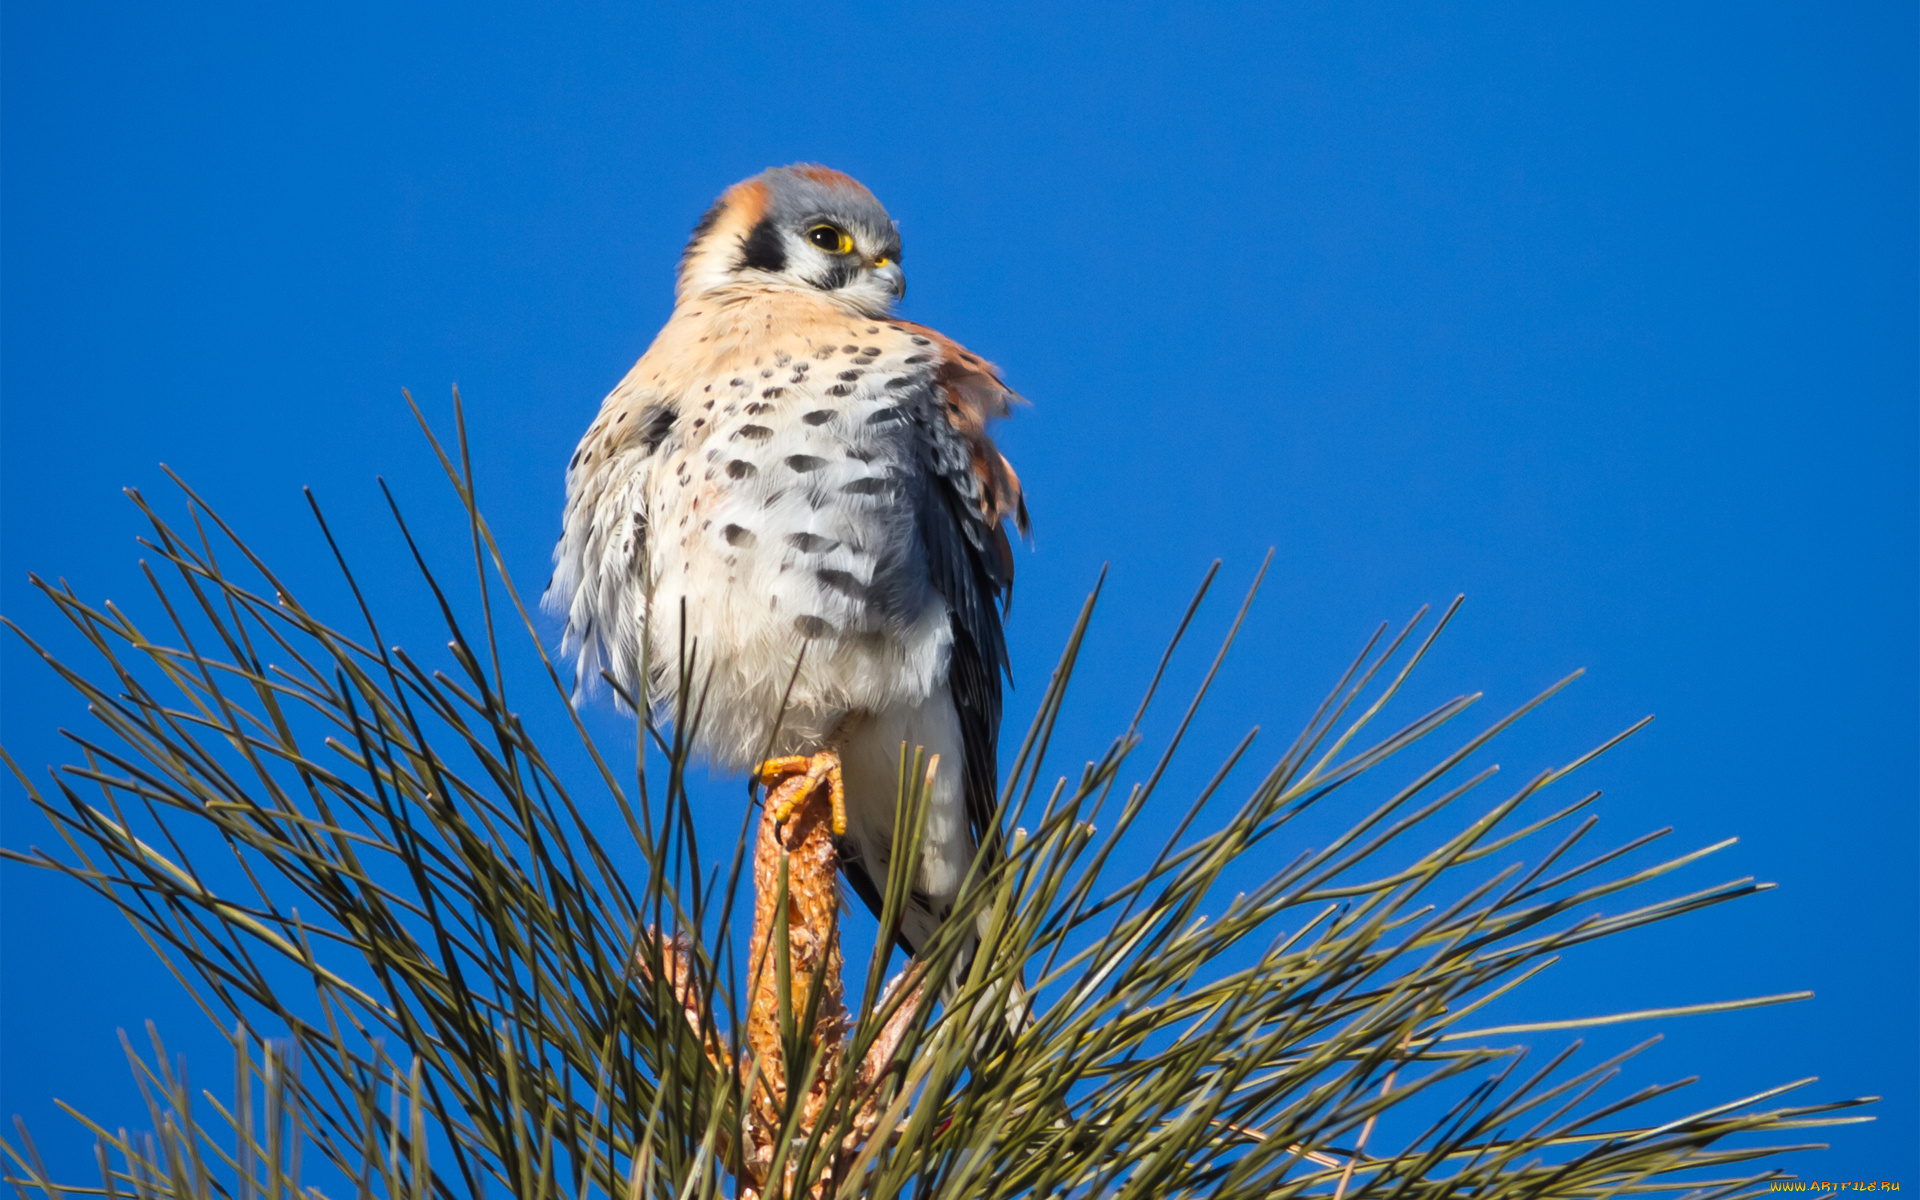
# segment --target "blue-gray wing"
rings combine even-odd
[[[1010,664],[1001,620],[1012,592],[1013,559],[1005,525],[1009,519],[1024,533],[1027,519],[1017,479],[984,432],[987,418],[1002,415],[1016,397],[1002,385],[991,367],[945,339],[932,334],[942,358],[914,409],[926,476],[918,495],[917,518],[932,585],[949,604],[953,638],[948,684],[959,715],[965,758],[963,794],[976,845],[985,844],[996,857],[1002,848],[997,823],[997,738],[1002,706],[1002,679]]]

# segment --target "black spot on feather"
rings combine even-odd
[[[862,596],[866,589],[853,574],[845,571],[828,569],[816,571],[816,577],[825,588],[856,598]]]
[[[636,426],[637,433],[645,454],[652,454],[666,438],[678,416],[678,408],[672,404],[653,404],[643,408]]]

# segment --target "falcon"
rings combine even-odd
[[[937,332],[890,316],[904,289],[898,228],[874,196],[851,177],[817,165],[774,167],[727,190],[698,223],[679,263],[674,311],[649,348],[603,402],[567,467],[564,525],[544,606],[566,620],[563,644],[584,684],[608,675],[633,702],[694,714],[693,745],[721,770],[754,769],[782,820],[807,796],[826,791],[845,878],[876,914],[886,889],[901,747],[938,756],[924,843],[896,938],[913,955],[945,917],[983,838],[996,854],[996,745],[1007,651],[1001,621],[1014,573],[1007,527],[1028,531],[1021,483],[985,431],[1016,399],[993,366]],[[681,709],[683,647],[694,662]]]

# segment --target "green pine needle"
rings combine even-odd
[[[181,480],[190,532],[129,493],[151,524],[149,580],[165,625],[142,629],[116,605],[89,606],[67,585],[34,581],[101,659],[78,667],[7,622],[88,705],[97,722],[44,791],[6,759],[65,847],[4,856],[69,876],[121,911],[234,1044],[233,1092],[196,1097],[153,1030],[151,1060],[127,1050],[153,1129],[138,1135],[97,1126],[99,1182],[55,1185],[23,1124],[0,1148],[21,1194],[273,1198],[319,1193],[310,1176],[365,1196],[719,1197],[736,1194],[748,1079],[737,1078],[750,965],[732,936],[753,814],[723,861],[700,857],[684,782],[697,710],[641,726],[669,764],[664,781],[616,770],[582,725],[478,508],[457,395],[455,454],[426,432],[468,516],[479,613],[456,607],[392,507],[448,630],[451,673],[388,646],[317,504],[312,511],[359,608],[338,626],[322,620]],[[930,979],[963,972],[947,1003],[918,1002],[888,1069],[868,1086],[850,1069],[834,1083],[828,1117],[809,1132],[790,1111],[782,1162],[815,1179],[864,1104],[878,1124],[835,1194],[880,1197],[1600,1197],[1653,1192],[1746,1196],[1781,1174],[1773,1156],[1864,1100],[1784,1106],[1785,1087],[1647,1126],[1629,1114],[1680,1084],[1615,1094],[1633,1051],[1575,1072],[1573,1046],[1527,1073],[1521,1036],[1787,1002],[1807,993],[1488,1026],[1470,1019],[1578,945],[1763,890],[1749,879],[1640,900],[1715,846],[1634,871],[1616,864],[1656,835],[1594,853],[1587,796],[1534,816],[1528,802],[1618,739],[1456,819],[1492,772],[1458,778],[1468,757],[1568,681],[1477,732],[1429,750],[1478,699],[1465,695],[1396,723],[1385,712],[1455,609],[1370,642],[1309,724],[1224,820],[1212,815],[1253,736],[1191,797],[1160,794],[1218,659],[1158,760],[1130,784],[1146,711],[1075,779],[1046,784],[1047,755],[1099,592],[1082,612],[1001,795],[1007,856],[975,870],[922,958]],[[1323,847],[1302,848],[1288,824],[1376,767],[1419,753],[1425,769]],[[505,663],[539,663],[551,689],[513,702],[559,704],[595,768],[588,778],[562,777],[508,702]],[[887,987],[883,936],[854,1016],[848,1062],[861,1062],[911,990]],[[912,856],[927,809],[917,763],[903,759],[896,862]],[[1146,872],[1116,885],[1105,868],[1121,845],[1149,843],[1167,829]],[[818,1042],[803,998],[780,1014],[799,1060]],[[1247,892],[1222,896],[1230,867],[1291,857]],[[1005,997],[1023,976],[1035,1002],[1031,1025],[1009,1033]],[[512,605],[526,640],[498,636],[495,591]],[[614,831],[581,815],[605,801],[620,814]],[[636,850],[646,871],[625,876],[612,864]],[[882,929],[906,899],[890,879]],[[958,933],[986,928],[969,962]],[[677,668],[699,678],[696,647]]]

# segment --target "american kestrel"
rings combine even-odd
[[[887,881],[901,746],[939,755],[922,858],[915,868],[899,938],[913,954],[945,916],[981,838],[993,838],[1002,673],[1008,662],[1000,615],[1014,574],[1006,524],[1028,528],[1020,482],[985,430],[1016,399],[993,366],[937,332],[889,316],[904,289],[898,228],[874,196],[849,176],[814,165],[770,169],[727,190],[697,224],[679,265],[674,312],[646,352],[606,398],[568,466],[564,528],[544,606],[567,621],[563,644],[584,683],[607,671],[628,695],[670,709],[678,699],[682,646],[696,654],[688,712],[699,711],[695,746],[723,769],[753,768],[770,784],[804,774],[807,784],[781,790],[789,807],[817,784],[830,792],[845,876],[876,913]]]

